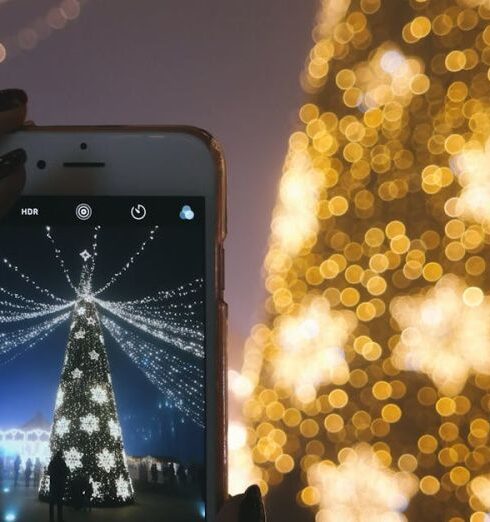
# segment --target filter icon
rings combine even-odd
[[[195,216],[194,212],[192,209],[189,205],[184,205],[181,210],[180,214],[179,215],[181,220],[192,220]]]

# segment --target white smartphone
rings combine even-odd
[[[158,522],[214,521],[226,494],[226,383],[223,243],[226,232],[225,178],[223,159],[216,141],[205,131],[187,127],[33,127],[1,138],[0,154],[21,147],[27,152],[25,191],[0,223],[0,520],[26,522],[43,519],[57,510],[70,521],[70,510],[102,510],[105,521]]]

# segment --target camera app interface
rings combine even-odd
[[[205,268],[204,249],[205,223],[203,198],[157,197],[144,198],[108,197],[81,198],[61,197],[23,197],[0,223],[0,521],[25,522],[63,519],[69,521],[187,522],[205,520]]]

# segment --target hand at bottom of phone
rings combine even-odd
[[[262,500],[260,489],[258,486],[254,485],[249,487],[244,494],[232,497],[228,500],[221,511],[218,516],[218,522],[265,522],[266,520],[265,511]]]

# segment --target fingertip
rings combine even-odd
[[[261,497],[261,491],[258,485],[255,484],[248,487],[245,493],[246,496],[253,496],[257,497],[257,496]]]
[[[27,105],[21,105],[21,106],[11,109],[0,112],[0,134],[12,132],[19,129],[23,126],[27,113]]]
[[[9,176],[5,177],[0,180],[0,217],[4,216],[12,207],[21,193],[25,185],[26,175],[24,167],[20,166],[15,169]]]

